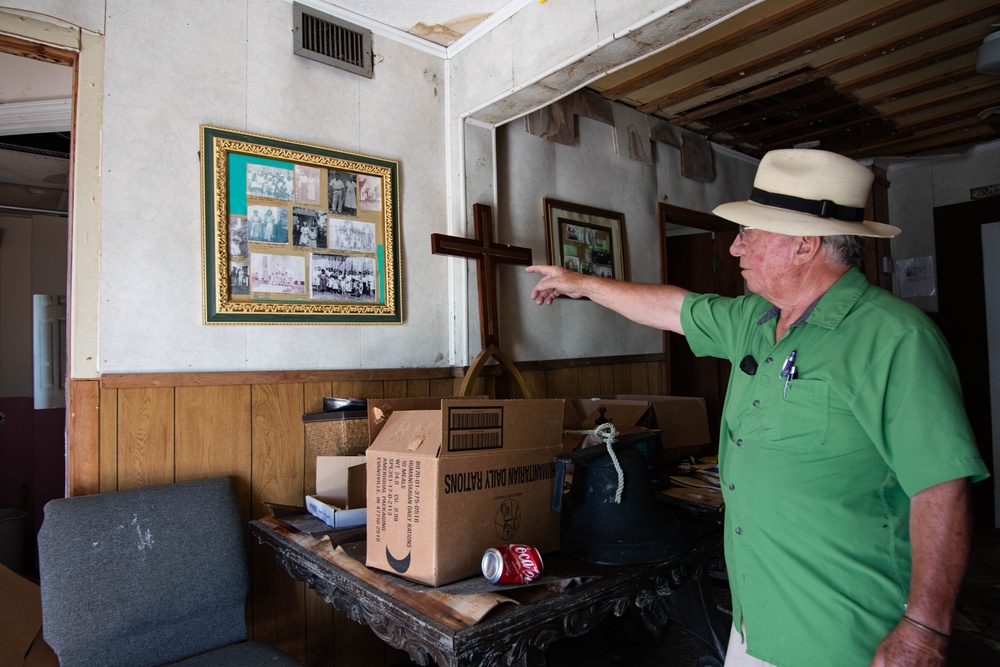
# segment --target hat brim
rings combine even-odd
[[[819,236],[852,235],[882,238],[893,238],[902,231],[897,227],[873,221],[851,222],[817,216],[781,208],[759,204],[752,201],[741,201],[719,205],[712,211],[715,215],[738,224],[774,233],[795,236]]]

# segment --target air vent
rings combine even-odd
[[[294,53],[301,56],[369,78],[373,78],[372,55],[372,32],[329,15],[322,14],[313,9],[297,3],[293,3],[294,21]]]

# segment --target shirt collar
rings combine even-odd
[[[828,290],[809,306],[806,310],[791,326],[797,326],[808,321],[812,324],[824,327],[832,330],[837,328],[868,288],[869,284],[864,275],[856,268],[852,268],[837,280]],[[780,313],[780,309],[776,306],[772,306],[757,322],[758,327],[777,317]]]

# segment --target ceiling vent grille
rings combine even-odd
[[[372,32],[332,16],[326,15],[298,3],[294,3],[294,53],[301,56],[373,79],[372,54]]]

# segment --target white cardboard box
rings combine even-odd
[[[353,502],[349,501],[352,496],[349,481],[352,468],[365,465],[365,456],[317,456],[317,472],[316,495],[305,497],[306,508],[312,514],[334,528],[341,528],[365,525],[367,513],[362,493],[361,498],[354,497]]]

